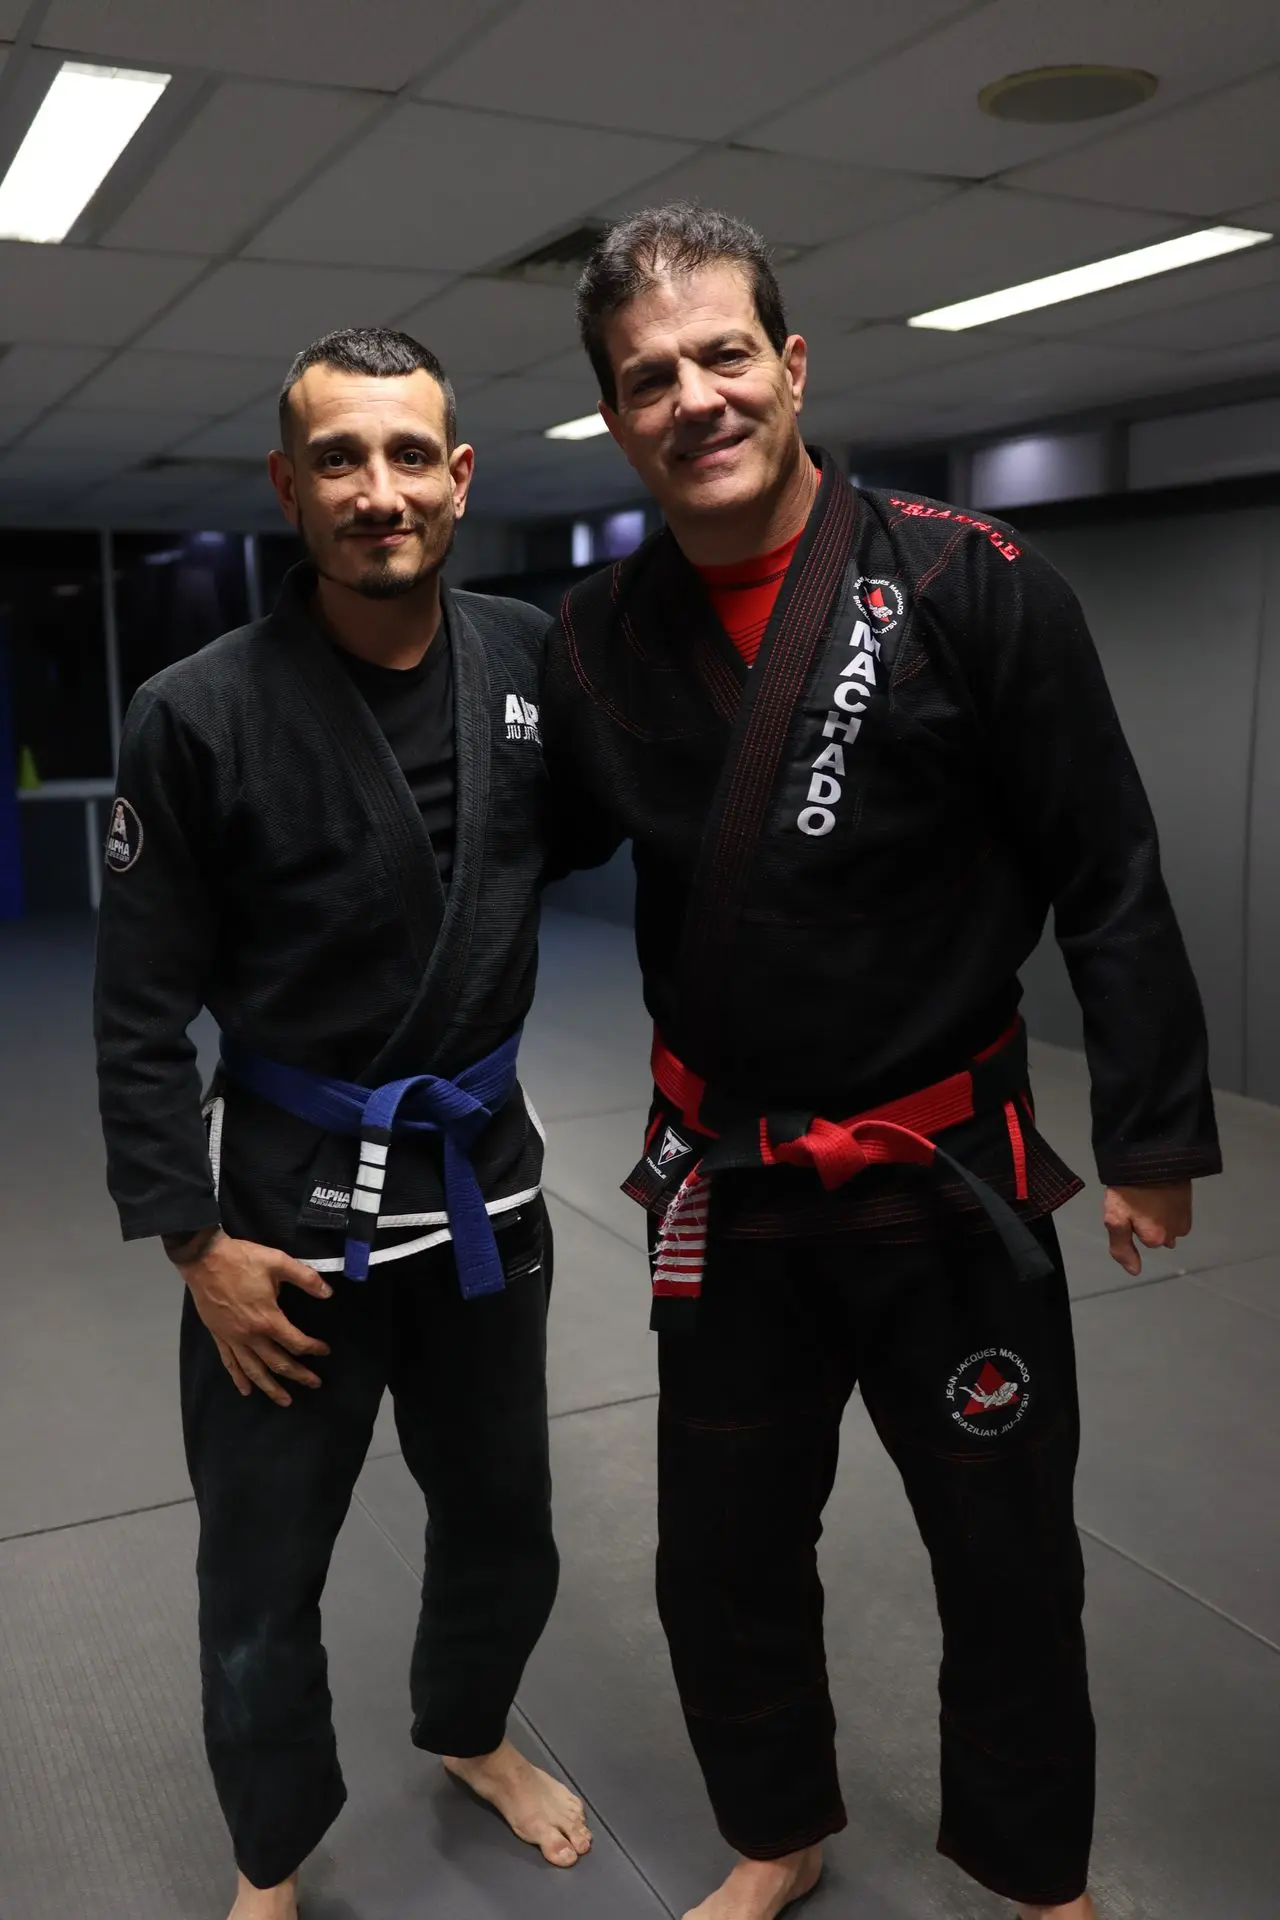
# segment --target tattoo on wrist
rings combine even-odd
[[[165,1233],[161,1237],[166,1254],[175,1265],[189,1264],[202,1257],[222,1231],[218,1225],[212,1225],[190,1232]]]

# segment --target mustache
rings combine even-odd
[[[427,530],[427,522],[421,516],[400,514],[392,516],[354,515],[336,524],[334,528],[335,537],[341,538],[353,533],[390,533],[395,532],[422,533]]]

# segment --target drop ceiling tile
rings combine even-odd
[[[262,471],[266,472],[267,454],[280,443],[277,404],[273,400],[255,402],[252,406],[213,424],[200,426],[190,437],[176,444],[182,456],[224,460],[228,459],[261,461]]]
[[[1152,277],[1085,298],[1062,303],[1002,321],[994,331],[1040,338],[1083,334],[1101,327],[1192,304],[1203,304],[1280,281],[1280,245],[1243,252]]]
[[[37,404],[23,406],[5,403],[0,405],[0,447],[6,446],[39,418],[43,409]]]
[[[1000,344],[980,329],[963,335],[908,328],[904,323],[873,324],[850,330],[820,324],[804,334],[809,351],[808,396],[815,403],[833,394],[873,388],[902,375],[961,364],[1000,350]]]
[[[76,394],[75,403],[78,409],[127,409],[156,410],[171,407],[212,417],[226,413],[279,386],[285,370],[279,358],[202,354],[183,354],[129,348],[115,357]]]
[[[134,456],[125,450],[99,449],[81,451],[73,460],[65,453],[32,448],[25,442],[0,454],[0,483],[12,491],[23,486],[66,502],[106,477],[132,464]]]
[[[4,287],[1,327],[10,340],[43,344],[60,343],[111,346],[123,342],[195,279],[206,264],[201,259],[0,240],[0,284]]]
[[[176,470],[155,472],[137,471],[127,472],[105,481],[81,495],[77,504],[81,511],[90,515],[100,524],[123,528],[145,529],[154,523],[153,516],[179,509],[200,490],[207,490],[207,475]]]
[[[1095,127],[1154,125],[1164,107],[1280,59],[1280,11],[1265,4],[1233,9],[1229,31],[1215,9],[1148,0],[997,0],[996,4],[969,10],[932,35],[916,37],[904,51],[876,63],[753,130],[751,143],[794,153],[926,173],[985,178],[1040,156],[1078,147],[1093,136]],[[1157,73],[1161,88],[1151,103],[1095,125],[1039,126],[1000,121],[984,114],[977,104],[981,87],[1007,74],[1082,60],[1136,66]]]
[[[286,531],[287,527],[269,480],[264,475],[243,477],[196,495],[185,507],[189,525],[228,530]]]
[[[93,411],[67,407],[49,412],[27,436],[24,444],[34,451],[66,454],[69,460],[82,453],[114,456],[118,451],[123,462],[160,451],[194,431],[204,422],[204,416],[170,411],[147,413],[135,409]]]
[[[1280,69],[1097,138],[1081,150],[1018,169],[1010,179],[1033,190],[1068,194],[1110,206],[1154,208],[1208,219],[1273,194],[1280,169],[1276,129],[1280,126]]]
[[[246,249],[255,258],[303,260],[337,259],[382,266],[423,266],[433,270],[472,271],[523,249],[587,211],[600,197],[617,193],[669,166],[690,150],[671,142],[634,135],[594,131],[428,105],[407,104],[377,124],[366,138],[304,191]]]
[[[737,147],[713,149],[682,163],[640,192],[623,195],[599,209],[607,217],[617,217],[649,205],[676,200],[690,200],[726,210],[756,227],[774,246],[815,246],[910,213],[957,191],[952,183],[872,168],[848,166]]]
[[[1202,302],[1153,311],[1140,318],[1090,330],[1088,338],[1093,341],[1195,354],[1229,349],[1280,335],[1280,280],[1272,284]]]
[[[594,411],[598,396],[588,369],[577,381],[551,381],[522,376],[494,380],[468,397],[459,411],[459,430],[468,440],[475,440],[479,454],[483,454],[485,439],[501,439],[518,433],[538,431]]]
[[[1202,386],[1280,373],[1280,335],[1225,349],[1189,355],[1186,361],[1186,380]]]
[[[295,353],[323,333],[343,326],[387,324],[444,284],[442,277],[431,273],[381,272],[347,266],[299,265],[240,260],[221,265],[137,343],[145,348],[251,356],[281,354],[281,379]]]
[[[900,405],[916,430],[938,441],[957,435],[993,431],[1030,420],[1053,418],[1177,387],[1184,361],[1180,357],[1146,351],[1103,350],[1070,341],[1013,345],[963,365],[910,376],[885,384],[871,399],[890,414]]]
[[[362,21],[348,0],[220,0],[177,5],[171,0],[74,0],[53,0],[39,26],[39,44],[126,62],[187,67],[313,83],[393,90],[439,62],[474,24],[474,0],[378,0],[376,15]]]
[[[461,281],[401,320],[401,327],[433,350],[449,374],[494,375],[523,371],[575,340],[574,300],[571,292],[563,289],[511,281],[473,279]]]
[[[0,351],[0,404],[19,403],[41,407],[55,402],[89,375],[104,359],[104,351],[94,348],[70,346],[46,346],[28,342]]]
[[[790,0],[785,8],[755,0],[700,0],[696,13],[682,0],[525,0],[435,75],[423,90],[432,98],[518,114],[535,108],[550,119],[664,133],[711,142],[797,98],[833,74],[866,62],[953,11],[955,0],[912,0],[909,24],[902,10],[871,0]]]
[[[0,0],[0,35],[8,39],[16,35],[28,10],[28,0]]]
[[[976,187],[902,220],[884,232],[875,231],[827,246],[779,273],[792,325],[803,333],[809,308],[818,316],[868,320],[899,318],[1133,248],[1166,236],[1175,223],[1159,216],[1051,200],[998,187]]]
[[[245,81],[225,82],[198,112],[105,237],[105,244],[212,254],[230,251],[343,140],[365,123],[382,104],[379,95],[334,89],[305,89]]]

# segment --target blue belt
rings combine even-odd
[[[470,1155],[478,1137],[515,1090],[520,1031],[452,1081],[428,1074],[397,1080],[372,1089],[274,1062],[225,1034],[221,1035],[221,1061],[230,1079],[258,1097],[327,1132],[360,1140],[360,1159],[351,1201],[351,1220],[345,1246],[344,1274],[349,1280],[367,1280],[392,1137],[409,1133],[438,1135],[443,1137],[445,1203],[462,1293],[466,1299],[503,1290],[505,1279],[490,1219]]]

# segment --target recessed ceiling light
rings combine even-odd
[[[171,81],[168,74],[67,62],[57,72],[0,186],[0,238],[54,243],[64,238]]]
[[[587,439],[608,432],[606,423],[599,413],[595,412],[588,415],[553,426],[545,430],[544,437],[549,439],[575,441]]]
[[[982,111],[999,119],[1034,124],[1068,124],[1105,117],[1144,103],[1155,94],[1159,83],[1156,75],[1141,69],[1102,65],[1069,65],[1034,69],[1005,76],[983,88],[977,97]]]
[[[1223,226],[1210,228],[911,317],[908,326],[947,331],[959,331],[1084,296],[1268,242],[1274,237],[1271,233]]]

